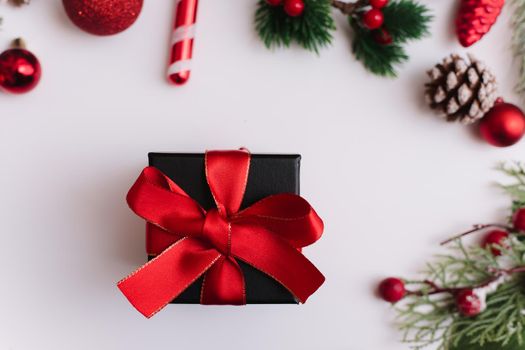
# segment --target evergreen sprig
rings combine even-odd
[[[422,349],[430,345],[437,346],[437,350],[516,350],[525,348],[525,273],[520,273],[505,275],[504,282],[494,291],[488,295],[486,309],[476,317],[465,317],[460,315],[455,306],[454,295],[449,293],[435,294],[430,293],[431,289],[426,282],[406,282],[409,287],[419,286],[420,293],[409,294],[395,309],[398,313],[397,324],[404,333],[403,340],[415,349]],[[505,247],[498,247],[501,253],[498,258],[493,255],[490,247],[486,249],[477,246],[466,248],[461,239],[457,239],[447,254],[437,256],[435,261],[427,265],[425,273],[426,281],[433,281],[443,288],[460,288],[480,285],[494,277],[493,271],[508,269],[509,266],[525,266],[525,240],[515,232]],[[511,165],[500,165],[499,169],[514,179],[512,183],[501,186],[511,195],[514,210],[525,202],[525,168],[523,164],[516,163]]]
[[[268,4],[263,0],[259,0],[255,18],[256,29],[261,39],[268,48],[279,47],[289,47],[292,42],[296,42],[306,49],[318,53],[321,48],[330,44],[332,40],[332,31],[335,30],[335,24],[331,14],[331,7],[329,2],[325,0],[304,0],[305,4],[305,9],[303,14],[298,17],[289,17],[280,6],[272,6]]]
[[[353,50],[357,59],[362,61],[366,68],[373,73],[383,76],[393,77],[397,77],[396,67],[409,59],[403,46],[407,41],[420,39],[429,33],[428,25],[432,18],[429,13],[426,7],[411,0],[400,0],[398,1],[391,1],[383,10],[385,20],[384,27],[390,34],[393,40],[392,44],[388,45],[381,44],[376,41],[374,37],[374,31],[370,31],[359,24],[359,13],[349,16],[350,24],[354,30]]]
[[[521,0],[511,0],[511,6],[513,7],[512,24],[513,29],[512,40],[512,50],[518,65],[519,65],[519,73],[518,82],[516,86],[516,92],[523,94],[525,93],[525,2]]]
[[[350,25],[354,32],[352,46],[355,57],[364,64],[365,68],[377,75],[393,77],[397,76],[396,67],[409,59],[403,47],[408,41],[420,39],[429,33],[428,25],[431,20],[428,9],[414,0],[390,0],[389,4],[382,9],[385,19],[382,30],[386,30],[393,39],[392,43],[379,43],[376,36],[378,32],[365,28],[362,24],[362,14],[371,8],[367,0],[356,0],[349,2],[338,0],[304,0],[305,10],[299,17],[291,17],[286,14],[282,6],[272,6],[264,0],[259,0],[255,16],[255,25],[259,36],[268,48],[283,47],[288,47],[294,42],[307,49],[318,53],[321,48],[329,45],[332,41],[332,32],[336,29],[330,8],[335,8],[349,18]]]

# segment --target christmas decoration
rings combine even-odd
[[[301,252],[301,248],[314,243],[323,235],[323,222],[307,201],[294,193],[298,192],[299,155],[252,156],[245,149],[237,151],[209,151],[204,154],[149,154],[150,161],[157,165],[145,168],[129,192],[126,200],[132,210],[147,221],[147,250],[153,259],[117,284],[119,288],[135,308],[149,318],[173,300],[210,305],[243,305],[250,302],[265,303],[303,303],[324,283],[324,276]],[[251,175],[255,168],[262,173]],[[184,191],[195,194],[195,200]],[[159,167],[171,174],[169,178]]]
[[[496,21],[501,12],[503,6],[505,2],[504,0],[461,0],[459,11],[456,20],[456,32],[461,45],[468,47],[480,40],[491,28]]]
[[[403,341],[409,343],[413,349],[423,349],[430,345],[437,349],[466,350],[492,349],[507,350],[523,349],[525,345],[525,258],[525,242],[523,234],[518,228],[523,222],[515,219],[525,214],[525,165],[518,163],[510,165],[503,165],[498,168],[515,181],[501,187],[511,196],[513,216],[507,224],[476,225],[472,229],[443,242],[448,248],[448,253],[438,255],[435,261],[428,264],[424,279],[420,280],[401,280],[406,288],[403,297],[396,302],[397,323],[403,334]],[[484,241],[491,240],[490,245],[465,245],[465,236],[492,229]],[[498,248],[498,254],[494,255],[494,248]]]
[[[495,77],[484,65],[471,55],[466,59],[454,54],[446,58],[427,73],[430,79],[426,86],[426,96],[431,108],[439,111],[441,115],[449,121],[454,121],[458,120],[464,124],[471,124],[481,119],[492,107],[498,97]]]
[[[510,4],[512,7],[512,18],[511,22],[513,30],[512,37],[512,51],[519,68],[518,82],[515,88],[517,93],[524,95],[525,93],[525,40],[522,39],[525,37],[525,3],[521,0],[510,0]]]
[[[190,76],[190,66],[192,57],[196,18],[197,14],[198,0],[177,0],[175,8],[176,12],[174,18],[173,30],[170,51],[170,59],[167,73],[169,81],[176,85],[181,85],[187,82]]]
[[[397,73],[395,68],[409,59],[403,47],[408,41],[420,39],[428,34],[428,27],[431,17],[427,8],[413,0],[358,0],[354,2],[347,2],[336,0],[286,0],[282,1],[272,0],[259,0],[255,18],[256,29],[261,39],[268,48],[287,46],[296,43],[304,48],[318,53],[321,48],[329,45],[333,41],[332,32],[336,29],[332,15],[331,8],[337,9],[348,18],[349,24],[354,33],[352,37],[352,46],[355,57],[363,63],[366,69],[377,75],[395,77]]]
[[[13,43],[13,48],[6,50],[0,54],[0,87],[5,91],[12,93],[19,94],[28,92],[34,88],[39,82],[41,75],[41,66],[39,61],[36,56],[25,48],[25,44],[22,39],[16,39]]]
[[[63,0],[63,4],[66,12],[71,21],[80,28],[85,31],[92,34],[101,36],[112,35],[122,32],[133,24],[139,16],[143,4],[143,0]]]
[[[523,136],[525,132],[525,117],[522,111],[517,107],[511,104],[501,102],[496,104],[486,115],[480,122],[480,132],[483,138],[489,143],[495,146],[504,147],[512,145],[518,142]]]
[[[467,125],[479,122],[480,135],[489,143],[495,146],[504,147],[512,145],[519,141],[525,132],[525,117],[520,109],[512,104],[504,103],[502,99],[498,97],[496,79],[486,66],[471,55],[466,59],[453,54],[427,72],[430,80],[425,86],[425,95],[430,108],[436,110],[449,122],[458,121]]]
[[[404,283],[401,279],[395,278],[387,278],[380,283],[379,288],[379,293],[383,300],[389,302],[394,303],[404,298],[406,294],[406,291]]]
[[[26,5],[30,4],[30,0],[8,0],[8,2],[16,6],[19,6]]]
[[[516,211],[513,217],[513,228],[517,231],[521,233],[525,233],[525,208],[521,208],[517,210]]]

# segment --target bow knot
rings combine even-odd
[[[201,304],[246,304],[246,295],[244,277],[237,260],[241,260],[276,280],[292,293],[297,300],[303,302],[324,283],[324,276],[301,254],[300,249],[319,240],[323,231],[323,223],[312,207],[301,197],[291,194],[278,194],[266,198],[239,212],[246,187],[251,155],[245,151],[212,151],[205,154],[205,169],[207,182],[217,207],[206,211],[174,182],[156,168],[146,167],[128,193],[127,200],[131,209],[148,223],[148,253],[158,256],[118,283],[118,287],[133,305],[148,318],[152,316],[180,294],[201,276],[205,276],[201,291]]]
[[[208,211],[205,217],[202,233],[203,237],[216,249],[225,256],[231,256],[231,223],[228,218],[222,216],[216,208],[213,208]]]

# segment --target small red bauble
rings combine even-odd
[[[265,0],[267,4],[271,5],[272,6],[278,6],[282,4],[283,0]]]
[[[369,0],[369,4],[374,8],[379,9],[384,7],[388,4],[388,0]]]
[[[393,40],[393,39],[391,35],[386,29],[382,28],[375,31],[374,32],[373,37],[376,42],[382,45],[388,45],[392,44]]]
[[[469,289],[466,289],[459,292],[456,296],[456,305],[460,313],[464,316],[468,317],[472,317],[477,315],[481,313],[482,309],[482,304],[481,300],[477,294],[473,290]]]
[[[123,31],[132,25],[138,17],[142,8],[143,0],[63,0],[63,4],[67,14],[73,23],[83,30],[92,34],[104,36],[116,34]]]
[[[523,232],[525,232],[525,208],[519,208],[515,213],[513,217],[513,228],[518,231]]]
[[[362,20],[364,25],[371,30],[380,28],[382,25],[384,21],[384,16],[381,10],[374,8],[372,8],[363,14]]]
[[[403,281],[397,278],[387,278],[380,283],[379,288],[379,293],[382,299],[388,302],[394,303],[399,301],[405,297],[406,293],[405,285]]]
[[[500,256],[501,252],[499,248],[492,247],[493,245],[497,245],[501,247],[506,247],[505,240],[508,239],[509,235],[506,231],[498,230],[493,230],[488,233],[485,237],[483,241],[482,246],[485,248],[489,248],[491,247],[491,251],[494,256]]]
[[[520,108],[508,103],[500,102],[495,104],[493,108],[484,116],[479,125],[481,136],[489,143],[498,147],[503,147],[510,146],[516,143],[521,139],[525,132],[525,117]]]
[[[284,0],[284,10],[289,16],[293,17],[297,17],[301,15],[304,11],[305,5],[303,0]]]
[[[34,88],[39,82],[41,75],[41,66],[36,56],[25,48],[21,39],[16,39],[15,44],[17,47],[7,50],[0,54],[0,87],[7,92],[19,94],[28,92]]]

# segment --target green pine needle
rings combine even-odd
[[[404,43],[410,40],[415,40],[420,39],[429,34],[429,29],[428,25],[432,18],[429,14],[428,9],[423,5],[407,0],[401,0],[397,2],[392,2],[383,9],[385,19],[384,26],[392,36],[396,43]]]
[[[257,33],[267,48],[282,47],[289,47],[293,41],[308,50],[318,53],[321,48],[331,44],[332,40],[332,31],[335,30],[335,24],[331,14],[331,6],[329,2],[325,0],[304,0],[305,4],[305,9],[302,15],[297,17],[291,17],[286,14],[282,6],[272,6],[268,4],[263,0],[259,0],[255,16],[255,22]]]
[[[408,57],[402,45],[411,40],[419,39],[429,34],[429,30],[428,25],[432,18],[429,14],[429,10],[424,6],[412,0],[400,0],[396,1],[391,1],[383,10],[385,18],[384,28],[389,32],[393,39],[393,43],[389,45],[379,44],[374,39],[374,32],[360,25],[360,14],[349,17],[350,24],[354,30],[353,49],[356,58],[361,61],[369,71],[380,76],[393,77],[397,76],[396,67],[407,61]]]
[[[521,350],[525,348],[525,273],[519,273],[514,275],[487,297],[487,308],[476,317],[463,317],[456,310],[453,296],[449,294],[437,295],[410,296],[396,308],[398,314],[397,323],[404,334],[403,341],[411,345],[412,349],[422,349],[430,345],[437,346],[437,350]],[[490,277],[489,269],[513,266],[525,266],[525,239],[509,239],[507,247],[500,247],[501,257],[495,258],[490,250],[475,246],[466,249],[461,240],[456,241],[456,245],[451,247],[450,253],[436,257],[436,261],[427,265],[426,279],[434,281],[441,287],[452,288],[481,285]],[[513,179],[512,183],[501,186],[511,195],[514,209],[525,199],[525,165],[518,163],[510,165],[502,165],[498,168]],[[418,282],[406,282],[412,284]]]
[[[518,65],[519,65],[519,73],[518,82],[515,88],[517,93],[521,94],[525,94],[525,2],[522,0],[512,0],[509,4],[513,7],[512,12],[512,25],[513,29],[512,40],[512,50]]]

